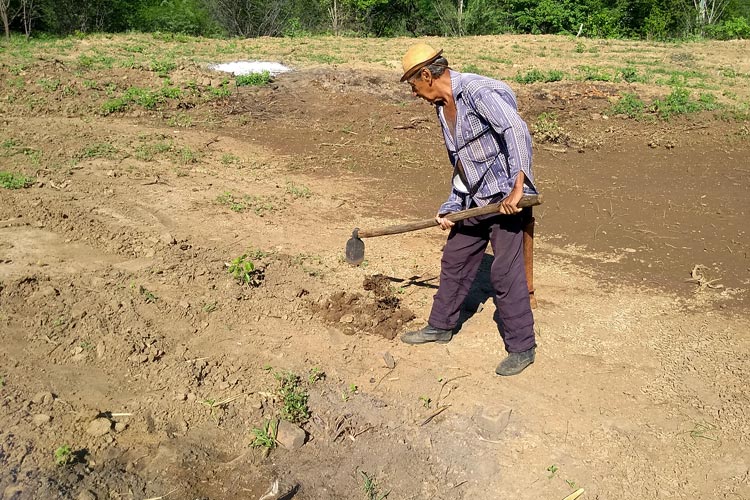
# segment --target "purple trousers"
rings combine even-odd
[[[523,219],[521,214],[513,215],[496,215],[473,218],[459,222],[452,228],[445,246],[441,263],[441,274],[439,288],[435,296],[429,320],[431,326],[443,329],[453,329],[457,325],[461,308],[470,290],[485,252],[488,242],[492,244],[494,258],[491,268],[491,281],[495,294],[495,303],[507,352],[523,352],[535,346],[534,321],[530,305],[529,292],[525,274],[523,254]]]

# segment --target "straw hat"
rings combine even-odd
[[[402,65],[404,73],[400,80],[402,82],[406,81],[417,73],[421,68],[430,64],[439,58],[443,51],[441,48],[438,52],[430,45],[423,43],[417,43],[408,49],[402,60]]]

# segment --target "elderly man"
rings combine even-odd
[[[450,231],[441,262],[441,277],[427,326],[403,335],[402,341],[409,344],[445,343],[451,340],[464,300],[468,294],[488,244],[492,244],[494,259],[491,268],[491,280],[495,293],[495,301],[508,356],[496,367],[496,373],[505,376],[518,374],[535,361],[534,319],[531,308],[523,261],[523,218],[517,204],[525,192],[532,194],[536,193],[531,167],[532,152],[531,139],[526,123],[518,114],[515,94],[505,83],[478,75],[453,71],[440,51],[420,42],[408,49],[402,61],[404,73],[400,81],[409,83],[414,94],[435,106],[445,143],[453,168],[452,188],[449,198],[439,209],[436,220],[442,229]],[[444,217],[451,212],[501,201],[500,214],[473,218],[455,224]]]

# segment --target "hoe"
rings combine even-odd
[[[362,230],[356,227],[346,245],[346,261],[353,265],[359,265],[364,261],[365,246],[361,238],[366,238],[403,233],[437,226],[436,219],[430,219],[376,229]],[[464,220],[470,218],[499,212],[500,203],[495,203],[486,206],[473,208],[449,214],[445,218],[453,222]],[[542,203],[542,195],[524,195],[517,204],[518,208],[523,208],[536,206]]]

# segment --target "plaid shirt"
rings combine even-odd
[[[465,175],[465,180],[469,193],[463,193],[453,188],[447,202],[440,207],[439,214],[446,214],[470,207],[472,199],[477,206],[484,206],[499,198],[507,196],[513,188],[519,172],[523,170],[526,180],[523,191],[530,194],[537,193],[531,168],[532,158],[532,141],[527,125],[518,114],[516,96],[509,86],[503,82],[473,74],[449,70],[453,95],[457,108],[455,135],[456,139],[452,136],[444,116],[442,104],[436,107],[450,161],[455,170],[460,159]]]

